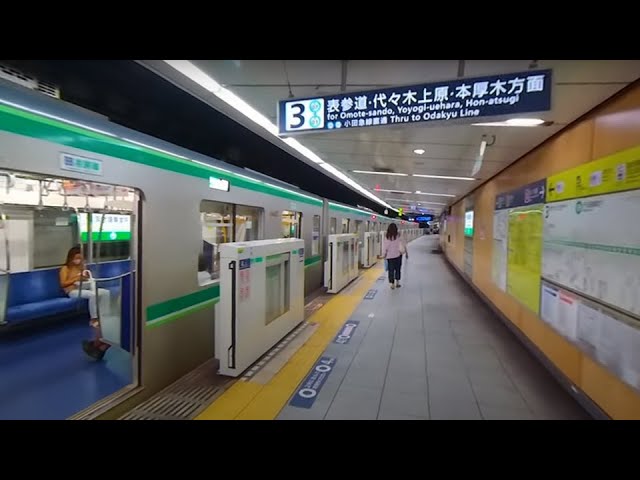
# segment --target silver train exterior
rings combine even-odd
[[[197,281],[198,256],[202,248],[201,203],[205,201],[260,208],[259,237],[265,239],[282,237],[281,211],[299,212],[302,216],[300,237],[305,240],[305,293],[309,294],[323,286],[323,266],[326,253],[326,240],[329,233],[360,232],[361,240],[366,229],[378,231],[393,220],[361,209],[329,201],[286,184],[233,166],[117,125],[98,115],[62,101],[1,81],[0,86],[0,168],[2,172],[31,174],[44,178],[68,179],[136,189],[137,199],[131,230],[131,255],[136,272],[135,291],[137,310],[133,323],[134,351],[134,381],[132,385],[93,406],[84,413],[87,418],[100,414],[128,399],[127,404],[138,403],[214,356],[214,313],[220,290],[217,282],[203,287]],[[102,161],[101,176],[61,169],[61,158],[64,154]],[[210,177],[229,181],[228,192],[210,188]],[[316,216],[320,216],[320,244],[313,252],[312,243],[317,234]],[[416,224],[397,223],[400,228],[417,228]]]

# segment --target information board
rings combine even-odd
[[[473,237],[474,227],[474,210],[470,210],[465,212],[464,229],[464,235],[469,237]]]
[[[493,231],[492,276],[494,283],[500,288],[516,298],[537,314],[539,309],[542,242],[542,215],[545,198],[545,180],[540,180],[511,191],[496,195]]]
[[[509,210],[494,210],[493,233],[492,268],[492,280],[502,291],[506,291],[507,287],[507,269],[508,247],[508,226]]]
[[[124,214],[104,214],[104,223],[102,219],[103,214],[97,213],[92,213],[92,237],[93,241],[107,242],[112,241],[127,241],[131,240],[131,216]],[[82,242],[88,242],[88,217],[87,213],[81,212],[79,215],[79,222]],[[101,221],[102,223],[102,234],[100,235]]]
[[[424,122],[466,120],[474,122],[483,117],[547,111],[551,109],[552,70],[530,71],[445,81],[407,86],[399,86],[369,91],[340,93],[335,95],[281,100],[278,106],[278,126],[280,135],[391,125],[411,124]]]
[[[543,204],[514,208],[509,211],[508,230],[507,286],[508,293],[515,297],[535,313],[539,312],[541,270],[543,219]]]
[[[640,330],[636,322],[630,317],[605,306],[543,280],[541,287],[541,318],[565,338],[636,390],[640,390]]]
[[[631,190],[640,189],[640,147],[635,147],[618,153],[580,166],[550,177],[547,183],[547,202],[553,202]]]
[[[556,202],[545,205],[543,263],[542,268],[543,277],[636,316],[640,318],[640,190],[631,191]]]

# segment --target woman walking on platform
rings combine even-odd
[[[391,223],[388,227],[385,238],[384,237],[383,248],[384,258],[388,265],[388,276],[391,289],[397,288],[401,287],[400,283],[402,262],[402,255],[404,254],[408,260],[408,251],[404,242],[398,233],[398,229],[395,223]]]

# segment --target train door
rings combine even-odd
[[[137,219],[140,195],[133,189],[14,171],[0,188],[0,308],[2,312],[0,326],[0,382],[13,396],[0,398],[0,419],[47,419],[90,418],[110,407],[138,384],[135,311],[136,289],[135,270]],[[78,279],[70,284],[63,276],[65,264],[69,273],[79,268]],[[98,353],[85,347],[99,341],[108,348]],[[100,322],[90,322],[95,316]],[[100,341],[97,333],[102,330]]]
[[[4,201],[0,201],[0,244],[4,249],[5,255],[0,256],[0,326],[6,325],[6,313],[9,290],[10,272],[11,267],[10,262],[10,248],[7,230],[7,216],[4,207]],[[8,192],[13,180],[13,176],[5,174],[7,189]]]
[[[97,312],[101,320],[101,330],[102,340],[112,345],[118,346],[130,352],[133,341],[131,324],[134,317],[135,262],[131,253],[135,251],[131,232],[135,231],[136,217],[133,209],[116,209],[107,201],[104,209],[86,211],[86,222],[91,225],[91,233],[89,237],[90,262],[92,275],[90,287],[101,301],[97,302]],[[122,259],[125,254],[128,258]]]

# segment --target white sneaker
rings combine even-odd
[[[392,290],[395,289],[395,285],[392,283],[391,282],[390,287]]]
[[[399,282],[399,281],[396,280],[396,288],[400,288],[401,286]]]

